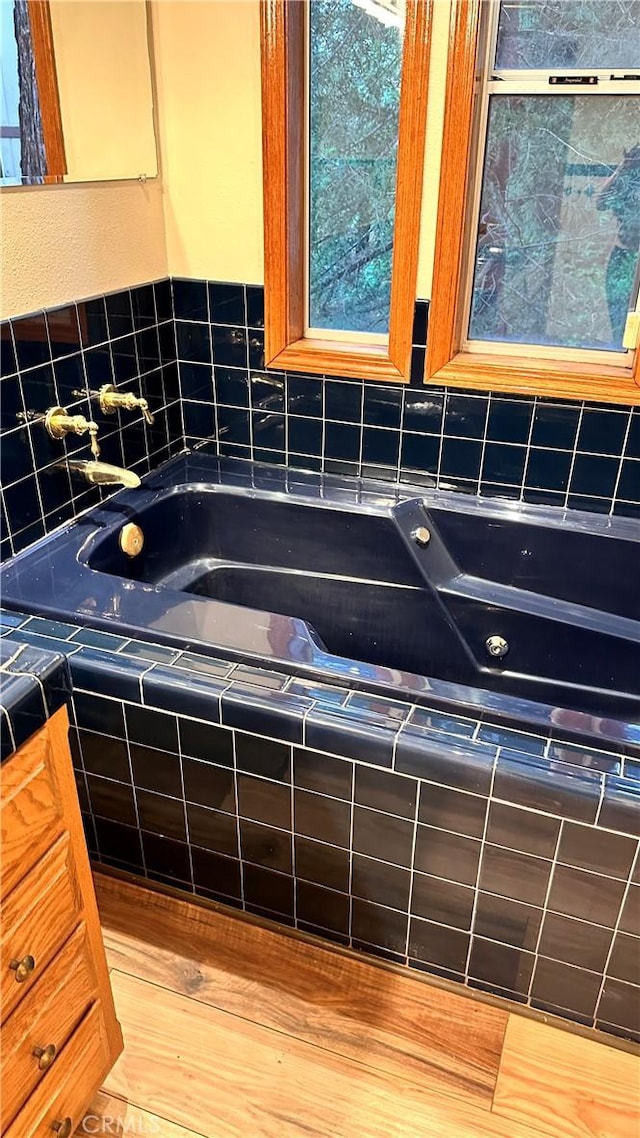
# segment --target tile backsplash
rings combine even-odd
[[[104,497],[110,490],[88,485],[78,474],[68,474],[65,458],[90,458],[89,436],[67,435],[64,440],[50,439],[40,418],[50,407],[60,405],[99,423],[100,460],[144,473],[184,446],[176,357],[170,282],[166,280],[6,321],[1,327],[0,450],[2,493],[2,559],[15,553]],[[146,398],[156,419],[149,427],[138,412],[121,411],[106,417],[90,394],[107,382]],[[27,412],[36,416],[26,423],[18,417]]]
[[[464,492],[605,513],[640,515],[640,409],[543,398],[498,395],[422,385],[428,321],[428,301],[416,301],[410,384],[383,384],[278,372],[264,368],[263,290],[255,285],[173,279],[178,364],[187,446],[216,434],[220,454],[333,473],[416,482]]]
[[[184,447],[217,437],[220,454],[299,468],[437,486],[441,488],[598,512],[640,516],[640,409],[424,386],[421,381],[428,324],[428,302],[416,302],[410,385],[373,383],[279,372],[264,367],[264,304],[262,287],[230,282],[167,279],[8,321],[2,325],[0,402],[3,560],[104,497],[107,491],[92,487],[64,468],[65,456],[89,457],[88,436],[51,440],[38,420],[22,423],[17,416],[31,411],[40,415],[57,403],[98,422],[102,460],[144,473]],[[136,411],[105,417],[89,394],[108,382],[147,398],[156,420],[150,428]]]

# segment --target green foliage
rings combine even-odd
[[[499,93],[491,96],[479,224],[470,330],[470,338],[583,348],[620,349],[627,310],[632,305],[640,242],[640,131],[638,95],[511,95]]]
[[[511,0],[502,5],[499,24],[497,67],[508,69],[587,68],[637,68],[640,64],[640,0],[524,0],[520,3]]]
[[[310,7],[311,72],[310,79],[310,324],[314,327],[345,330],[386,332],[388,328],[394,210],[402,36],[397,26],[390,27],[349,0],[312,0]]]

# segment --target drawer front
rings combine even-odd
[[[2,867],[2,892],[4,897],[26,875],[63,829],[63,808],[56,781],[51,755],[48,728],[45,726],[23,745],[16,754],[2,764],[1,780],[2,790],[0,805],[0,863]]]
[[[0,981],[1,1019],[5,1019],[35,985],[47,965],[62,946],[80,920],[82,904],[71,852],[69,834],[64,834],[48,852],[2,903],[0,910]]]
[[[49,1070],[55,1071],[64,1046],[97,995],[97,984],[91,963],[86,927],[82,922],[4,1025],[2,1031],[3,1062],[0,1071],[0,1133],[2,1133]]]
[[[74,1133],[92,1100],[95,1093],[112,1063],[103,1020],[101,1005],[98,1000],[92,1007],[69,1040],[54,1067],[55,1072],[43,1080],[5,1133],[4,1138],[53,1138],[54,1134]]]

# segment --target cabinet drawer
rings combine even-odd
[[[0,913],[0,981],[1,1019],[5,1019],[35,985],[47,965],[62,946],[78,923],[82,912],[82,904],[72,857],[69,834],[65,833],[2,903]]]
[[[3,1062],[0,1071],[0,1132],[1,1134],[48,1071],[56,1072],[63,1047],[97,995],[96,981],[91,963],[86,928],[82,922],[4,1025],[2,1031]],[[36,1048],[44,1053],[38,1056]]]
[[[51,752],[48,728],[45,726],[21,747],[17,753],[3,763],[1,772],[2,792],[0,804],[0,863],[2,867],[2,892],[5,897],[27,873],[63,830],[63,810],[61,797],[58,793]]]
[[[4,1138],[52,1138],[56,1132],[73,1134],[112,1063],[100,1002],[98,1000],[92,1007],[69,1040],[54,1067],[55,1075],[42,1080],[23,1109],[6,1131]]]

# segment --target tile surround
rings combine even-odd
[[[635,756],[600,751],[603,769],[592,769],[593,748],[376,697],[375,703],[337,686],[307,688],[292,677],[226,663],[223,677],[203,670],[196,695],[169,711],[163,697],[170,673],[184,686],[184,658],[196,677],[201,657],[187,651],[168,664],[161,646],[114,637],[87,645],[86,630],[51,620],[0,612],[3,653],[10,656],[18,639],[40,641],[68,659],[74,690],[71,741],[90,851],[98,861],[315,934],[330,940],[640,1042],[640,841],[625,812],[602,815],[611,778],[628,794],[640,793]],[[269,735],[257,735],[227,721],[224,696],[239,685],[251,723],[251,706],[283,690],[329,718],[339,704],[358,706],[363,754],[352,757],[345,732],[335,727],[328,752],[309,746],[307,712],[300,742],[290,743],[287,708],[274,709]],[[530,768],[538,778],[543,761],[568,780],[560,797],[536,800],[517,790]],[[368,752],[367,727],[375,730],[380,715],[393,727],[392,764],[386,767],[376,740]],[[135,660],[139,670],[118,696],[104,677],[118,675],[125,660]],[[596,804],[593,817],[582,819],[583,807],[569,808],[573,797],[581,804],[585,773]],[[449,762],[422,762],[436,734]],[[509,780],[500,786],[497,779],[503,747],[513,757]]]
[[[40,421],[20,422],[16,416],[32,411],[42,415],[50,406],[63,405],[73,414],[82,414],[98,421],[101,460],[130,468],[142,475],[184,447],[184,443],[170,282],[166,280],[6,321],[0,327],[0,459],[2,471],[2,530],[0,560],[8,557],[103,499],[110,490],[88,485],[78,474],[70,474],[64,466],[64,458],[90,458],[88,436],[67,435],[63,441],[50,439]],[[119,411],[114,416],[103,416],[96,400],[89,397],[90,392],[109,382],[147,399],[156,421],[149,427],[138,412]]]
[[[640,515],[640,410],[560,400],[474,393],[421,384],[428,322],[428,301],[417,301],[414,328],[414,365],[409,386],[367,383],[270,371],[264,369],[262,291],[258,286],[244,286],[237,284],[209,282],[199,282],[174,280],[181,392],[185,411],[185,441],[190,446],[210,436],[213,409],[220,454],[307,469],[392,480],[408,479],[455,490],[606,513]],[[234,295],[233,311],[212,300],[218,289]],[[193,363],[192,338],[196,337],[201,348],[198,363]],[[181,355],[181,342],[188,344],[186,357]],[[198,304],[184,299],[197,293]]]
[[[375,711],[341,689],[312,690],[299,681],[219,662],[54,621],[3,614],[1,631],[7,648],[19,634],[33,651],[47,647],[69,658],[74,686],[72,744],[89,846],[97,860],[459,982],[639,1041],[640,862],[638,856],[639,760],[407,704]],[[2,558],[11,555],[105,496],[57,468],[63,454],[88,454],[84,438],[54,444],[37,424],[17,425],[16,414],[60,402],[79,413],[97,415],[87,391],[112,381],[146,396],[158,419],[151,432],[137,415],[101,420],[103,459],[145,473],[175,452],[216,435],[221,454],[307,469],[414,482],[565,507],[640,516],[640,410],[422,387],[429,304],[417,301],[411,385],[395,387],[265,371],[262,288],[230,282],[163,281],[24,318],[2,325]]]
[[[396,481],[404,479],[467,493],[640,517],[640,410],[560,400],[476,393],[421,384],[428,323],[428,301],[416,301],[412,376],[409,385],[368,383],[279,372],[264,368],[263,288],[231,282],[167,279],[2,323],[0,413],[2,480],[0,556],[4,559],[99,501],[107,493],[59,467],[65,456],[88,456],[86,437],[51,441],[37,422],[20,425],[16,416],[27,410],[42,412],[57,402],[99,421],[103,460],[145,473],[183,448],[216,437],[220,454],[311,470]],[[107,381],[145,396],[157,417],[151,429],[136,412],[105,418],[87,394]]]

